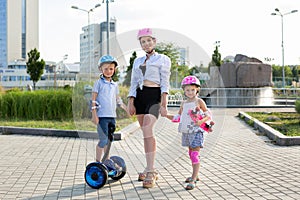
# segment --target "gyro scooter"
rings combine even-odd
[[[108,160],[107,157],[108,157],[112,141],[113,141],[113,134],[115,130],[115,125],[111,123],[107,126],[109,127],[108,134],[108,142],[106,150],[102,160],[102,162],[93,162],[87,165],[84,176],[85,176],[85,180],[87,184],[91,187],[95,189],[98,189],[102,187],[107,183],[108,177],[109,177],[114,180],[119,180],[125,176],[126,172],[126,165],[124,160],[120,157],[116,156],[111,156]]]

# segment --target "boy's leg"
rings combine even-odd
[[[104,150],[104,148],[100,148],[97,143],[96,148],[96,162],[100,162],[101,161]]]
[[[99,141],[97,145],[96,146],[96,160],[97,162],[101,162],[101,160],[106,148],[108,140],[107,131],[108,133],[108,120],[102,118],[101,120],[99,117],[99,124],[97,126],[97,130],[99,138]]]

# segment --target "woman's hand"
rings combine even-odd
[[[134,104],[134,98],[130,98],[128,102],[128,106],[127,104],[129,114],[130,116],[135,115],[136,111]]]
[[[162,117],[167,117],[168,113],[167,108],[163,106],[161,106],[160,109],[160,113]]]

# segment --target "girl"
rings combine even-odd
[[[174,116],[172,115],[168,115],[168,118],[174,122],[179,121],[179,125],[178,129],[182,134],[182,146],[187,146],[190,159],[192,163],[192,169],[193,169],[191,177],[187,178],[185,182],[189,184],[185,187],[188,191],[194,189],[195,185],[198,180],[198,176],[200,165],[200,161],[199,156],[200,152],[200,148],[203,148],[203,144],[204,140],[203,134],[207,129],[203,127],[203,123],[211,119],[211,117],[205,102],[200,98],[198,98],[198,94],[200,89],[200,81],[194,76],[186,76],[182,81],[181,85],[185,95],[187,99],[183,101],[180,107],[178,114]]]
[[[165,55],[156,53],[155,51],[156,39],[153,34],[152,29],[146,28],[139,30],[137,37],[143,50],[145,51],[146,55],[135,59],[133,66],[131,77],[131,85],[129,93],[128,110],[130,115],[136,115],[140,126],[143,132],[144,144],[144,148],[147,166],[143,172],[139,174],[138,180],[143,182],[143,187],[150,188],[154,186],[157,179],[157,172],[155,169],[154,164],[156,152],[156,140],[153,131],[154,125],[159,115],[166,117],[167,115],[167,97],[169,90],[169,82],[171,63],[170,58]]]

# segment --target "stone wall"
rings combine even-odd
[[[224,63],[219,67],[210,67],[210,80],[203,87],[209,89],[207,90],[200,91],[200,95],[203,97],[207,97],[207,101],[213,105],[222,105],[226,106],[235,105],[260,105],[263,99],[270,103],[273,97],[272,95],[267,97],[263,94],[270,93],[267,91],[272,91],[270,86],[273,86],[272,77],[272,69],[271,65],[262,63],[262,62],[255,58],[250,58],[243,55],[239,54],[235,57],[234,62],[230,62]],[[254,88],[252,89],[246,89],[248,88]]]

